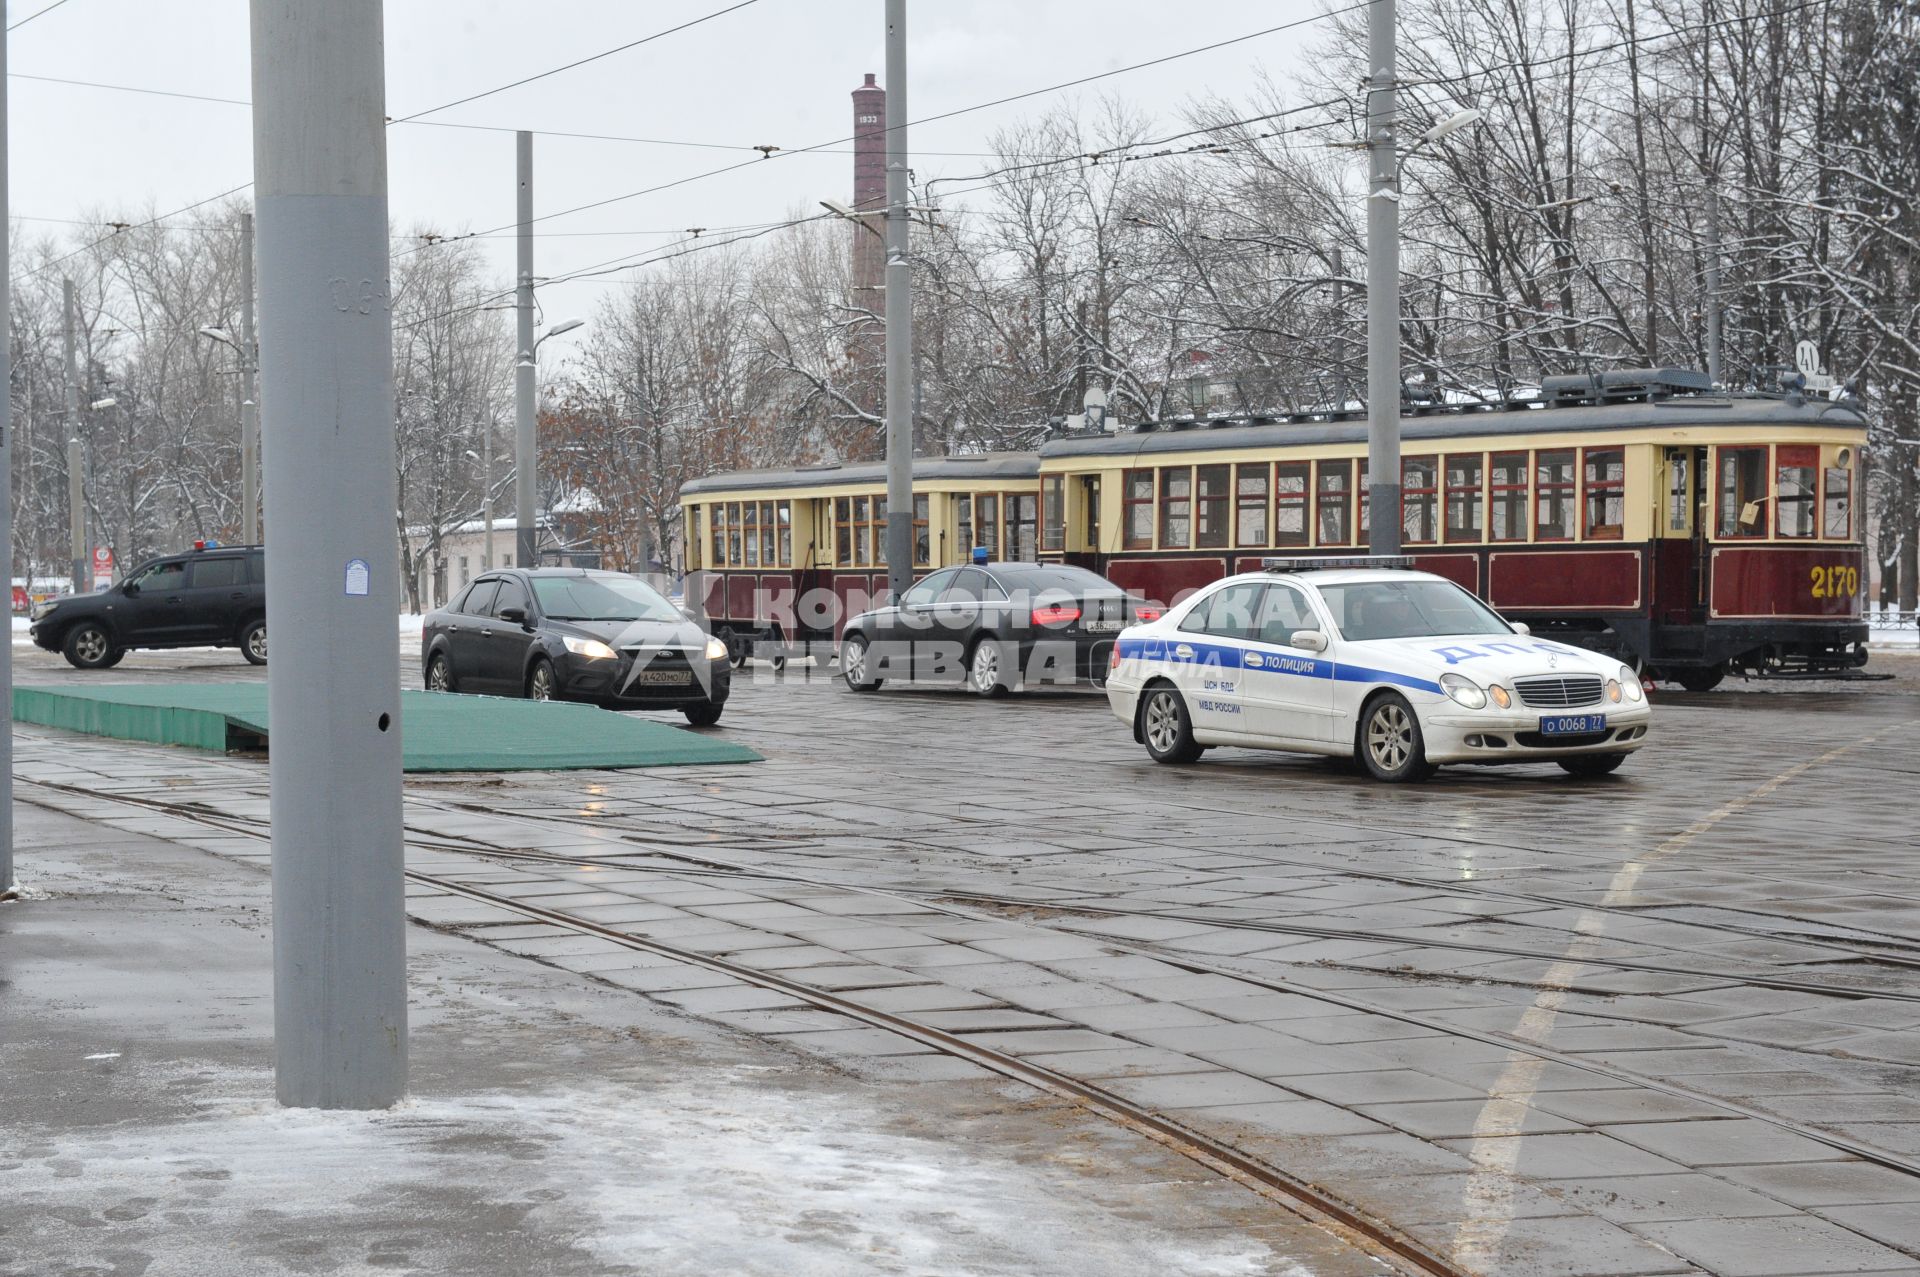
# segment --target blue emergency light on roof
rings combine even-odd
[[[986,546],[975,546],[971,553],[971,561],[977,565],[986,565],[989,561],[989,553]]]
[[[1262,559],[1262,569],[1267,572],[1282,573],[1329,569],[1410,569],[1415,565],[1412,556],[1326,556],[1322,557],[1276,557]]]

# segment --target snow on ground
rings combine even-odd
[[[869,1113],[837,1098],[768,1086],[757,1068],[717,1069],[697,1085],[643,1093],[617,1087],[414,1100],[380,1114],[281,1109],[266,1100],[213,1100],[190,1120],[79,1131],[9,1175],[9,1199],[46,1220],[107,1211],[117,1248],[132,1254],[173,1229],[185,1210],[206,1239],[235,1238],[270,1216],[276,1236],[291,1240],[351,1217],[367,1225],[366,1240],[399,1231],[408,1271],[441,1271],[429,1252],[475,1208],[524,1213],[523,1226],[549,1239],[563,1237],[595,1271],[838,1277],[863,1273],[1068,1274],[1135,1272],[1217,1277],[1270,1273],[1309,1277],[1308,1271],[1245,1235],[1180,1233],[1090,1202],[1068,1166],[1018,1163],[964,1144],[873,1129]],[[199,1249],[165,1246],[148,1277],[178,1273],[209,1277],[282,1271],[267,1256],[228,1244]],[[404,1210],[405,1226],[369,1219],[383,1206]]]

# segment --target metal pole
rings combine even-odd
[[[891,598],[898,599],[911,584],[913,575],[913,455],[910,231],[905,0],[886,0],[886,208],[885,327],[886,358],[885,371],[887,482],[887,576]]]
[[[73,285],[71,279],[63,279],[63,324],[66,406],[68,433],[68,487],[70,523],[70,552],[74,594],[83,594],[92,592],[92,572],[85,503],[85,446],[81,433],[78,378],[75,347],[75,310]]]
[[[533,133],[526,131],[516,132],[517,178],[517,359],[515,373],[517,566],[532,567],[537,564],[536,515],[536,438],[533,258],[532,222],[533,218]]]
[[[242,451],[242,541],[253,546],[260,543],[259,517],[260,497],[258,405],[257,396],[258,346],[255,329],[254,262],[254,230],[252,213],[244,211],[241,215],[242,254],[242,314],[241,357],[243,381],[243,400],[241,417]]]
[[[12,669],[10,641],[0,647],[0,900],[12,898],[17,890],[13,861],[12,711],[11,707]],[[0,339],[0,562],[8,566],[10,611],[13,556],[12,531],[12,433],[10,417],[10,342]],[[4,21],[0,21],[0,227],[11,226],[8,184],[7,40]],[[0,235],[0,316],[10,315],[9,256],[8,236]]]
[[[1400,375],[1398,202],[1400,195],[1397,159],[1396,110],[1395,0],[1373,0],[1369,7],[1369,63],[1372,72],[1368,108],[1369,172],[1367,210],[1368,254],[1367,268],[1369,487],[1371,509],[1368,548],[1373,555],[1396,555],[1401,550]]]
[[[1705,201],[1705,219],[1706,227],[1704,301],[1708,374],[1711,383],[1717,386],[1722,382],[1722,317],[1720,303],[1721,280],[1717,185],[1714,175],[1709,171],[1706,176]]]
[[[1344,411],[1349,397],[1349,386],[1347,372],[1347,347],[1344,308],[1344,259],[1342,249],[1336,246],[1332,250],[1331,262],[1333,275],[1332,290],[1335,330],[1335,411]]]
[[[493,473],[492,424],[489,420],[483,426],[483,514],[484,532],[483,569],[491,569],[494,565],[494,552],[495,548],[493,518],[493,501],[491,487]]]
[[[406,1092],[407,1029],[399,687],[394,625],[399,596],[381,0],[331,0],[325,4],[251,0],[255,165],[260,256],[262,394],[276,405],[273,443],[265,448],[270,633],[269,699],[276,1072],[279,1100],[289,1106],[355,1109],[388,1108]]]

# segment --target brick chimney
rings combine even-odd
[[[858,211],[881,210],[885,205],[885,90],[877,85],[875,73],[866,73],[863,84],[852,92],[854,123],[854,179],[852,207]],[[882,311],[885,255],[883,237],[863,229],[861,223],[850,223],[853,305]],[[885,231],[881,218],[864,218],[861,222],[875,232]]]

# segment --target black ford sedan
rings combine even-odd
[[[424,618],[422,636],[423,677],[428,690],[588,701],[616,709],[651,708],[680,710],[695,727],[715,724],[729,695],[731,674],[727,649],[646,582],[622,573],[555,568],[498,570],[480,576],[447,605]]]
[[[1158,618],[1160,608],[1134,599],[1107,578],[1070,564],[980,563],[933,572],[905,591],[898,603],[861,613],[847,620],[839,651],[843,679],[854,691],[873,691],[887,681],[955,682],[982,696],[998,696],[1017,686],[1104,682],[1117,633],[1129,624]]]

